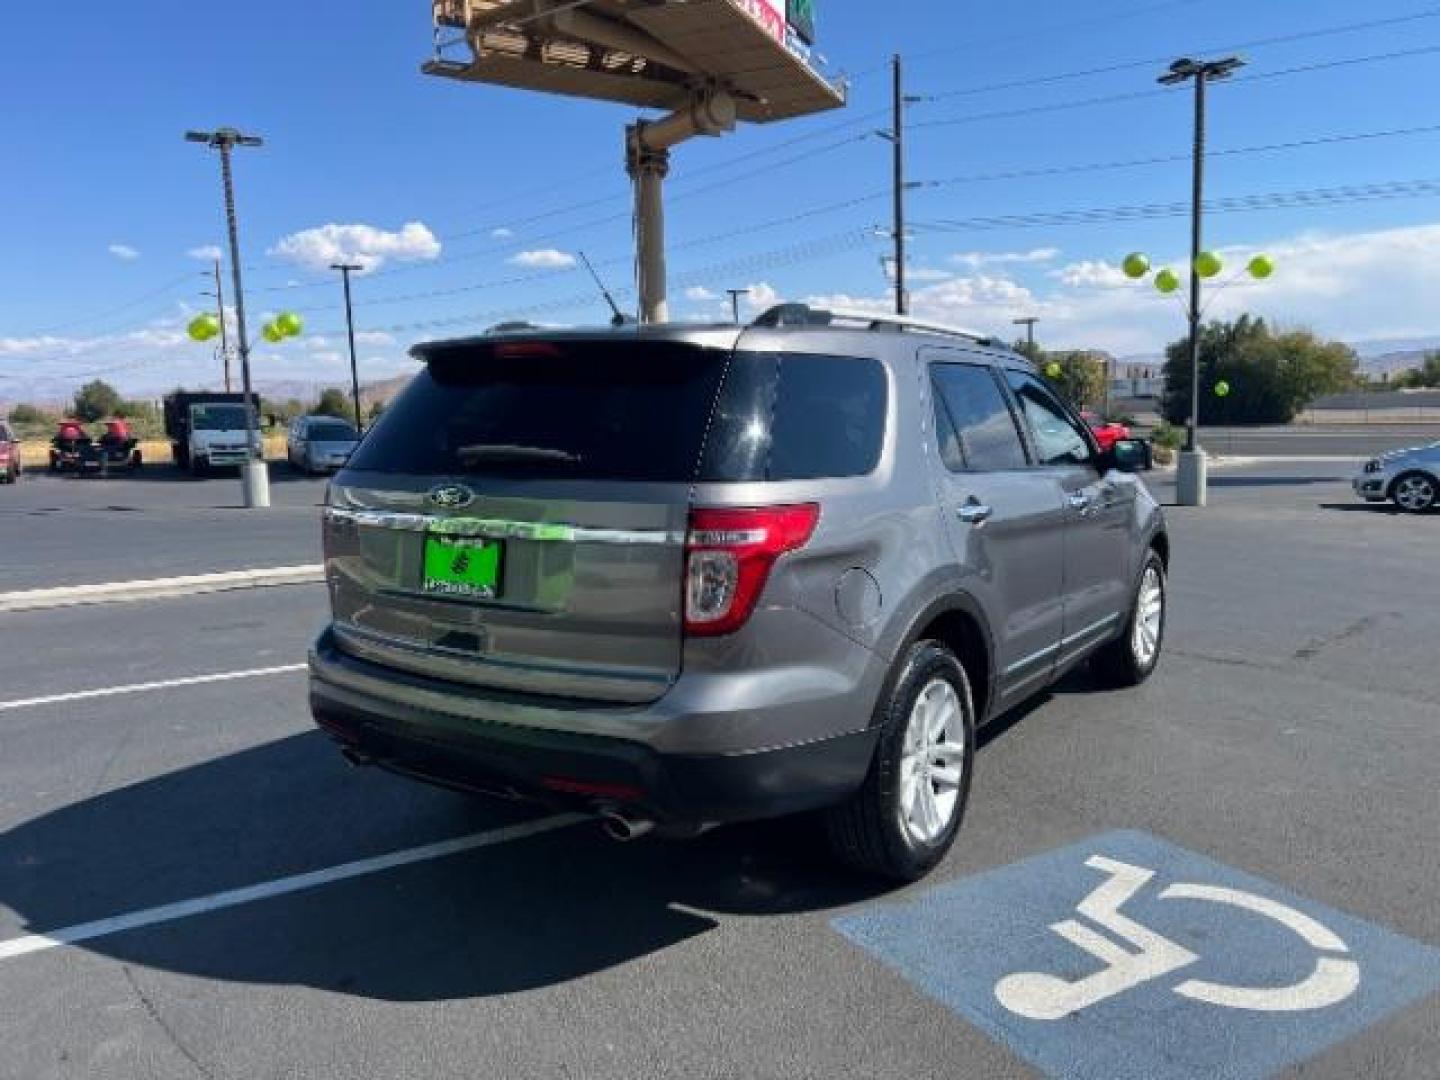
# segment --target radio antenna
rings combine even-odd
[[[611,326],[620,327],[626,324],[628,320],[621,310],[601,279],[588,258],[583,251],[579,251],[578,255],[595,283],[612,312]]]

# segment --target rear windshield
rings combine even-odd
[[[496,345],[470,343],[430,352],[428,365],[377,424],[351,460],[350,468],[384,472],[676,482],[760,482],[863,476],[876,469],[883,441],[888,394],[884,368],[872,359],[773,353],[737,353],[662,342],[607,342],[529,346],[536,351],[520,356],[496,355]]]
[[[319,442],[339,442],[354,441],[359,438],[355,428],[348,424],[336,422],[328,423],[311,424],[308,429],[311,440]]]
[[[384,472],[667,482],[693,481],[705,433],[727,362],[727,352],[664,342],[624,342],[539,344],[529,347],[469,343],[428,350],[427,367],[385,413],[351,460],[350,468]]]

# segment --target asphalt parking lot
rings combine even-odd
[[[1440,633],[1440,513],[1418,519],[1353,501],[1347,464],[1317,459],[1217,469],[1208,510],[1170,510],[1174,557],[1167,652],[1156,678],[1136,692],[1101,691],[1082,672],[992,728],[980,753],[969,813],[954,853],[928,881],[897,891],[835,870],[807,821],[720,830],[692,842],[609,843],[596,828],[350,769],[308,722],[303,651],[324,618],[324,588],[312,585],[0,616],[0,1077],[1032,1077],[1436,1077],[1440,1048],[1440,685],[1434,665]],[[232,510],[238,482],[41,480],[0,493],[1,589],[317,560],[319,481],[280,481],[270,516]],[[1054,928],[1108,880],[1152,871],[1124,910],[1191,956],[1101,984],[1087,979],[1102,966],[1121,973],[1165,950],[1094,904],[1083,912],[1132,946],[1082,949]],[[1096,1004],[1047,1021],[1005,1009],[998,976],[1043,972]],[[1202,1001],[1201,981],[1230,990],[1230,1004]],[[1237,987],[1263,993],[1237,1006]]]

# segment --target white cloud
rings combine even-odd
[[[133,261],[139,259],[141,253],[133,247],[125,244],[117,243],[113,243],[108,246],[107,250],[114,257],[123,261]]]
[[[1047,247],[1021,252],[975,252],[959,253],[951,256],[949,261],[955,264],[977,270],[988,266],[1035,264],[1053,261],[1062,253],[1058,248]]]
[[[1119,265],[1101,261],[1087,260],[1067,265],[1047,272],[1049,276],[1072,288],[1116,288],[1133,286],[1134,282],[1126,276]]]
[[[329,224],[296,232],[283,238],[270,250],[270,254],[313,270],[325,270],[335,263],[348,262],[360,265],[365,273],[377,269],[389,259],[405,262],[427,261],[439,258],[442,245],[428,227],[417,221],[405,223],[399,231],[389,231],[365,224]]]
[[[1333,339],[1355,341],[1432,336],[1437,331],[1433,297],[1435,281],[1440,281],[1440,222],[1350,234],[1308,233],[1219,251],[1227,266],[1218,285],[1207,286],[1206,317],[1230,319],[1247,311],[1283,326],[1304,326]],[[1046,273],[1043,284],[1032,287],[1011,278],[1005,270],[959,277],[912,291],[913,308],[918,316],[969,327],[1006,338],[1015,337],[1014,318],[1033,315],[1041,319],[1037,332],[1042,344],[1057,348],[1098,348],[1120,356],[1154,354],[1184,333],[1183,303],[1158,293],[1149,281],[1129,282],[1115,264],[1082,260]],[[888,313],[892,299],[877,291],[877,295],[817,297],[810,302]],[[1243,276],[1244,263],[1257,251],[1267,251],[1277,263],[1275,276],[1261,284]],[[1161,259],[1156,252],[1155,267],[1170,266],[1183,273],[1185,257]]]
[[[508,239],[513,238],[514,232],[509,228],[503,227],[499,227],[492,230],[490,234],[493,239]]]
[[[207,262],[212,262],[223,258],[222,248],[214,244],[196,247],[188,250],[186,254],[189,258]]]
[[[357,331],[355,335],[357,344],[373,346],[379,346],[394,345],[396,339],[389,333],[382,331]]]
[[[574,267],[577,261],[574,255],[554,249],[540,249],[521,252],[509,258],[507,262],[513,265],[525,268],[542,269],[566,269]]]
[[[708,288],[703,286],[693,286],[684,290],[684,295],[687,300],[694,302],[711,302],[720,299],[719,295]]]
[[[906,275],[907,281],[916,283],[935,282],[949,280],[954,276],[951,272],[936,268],[924,267],[908,267]]]
[[[752,311],[763,311],[784,302],[782,295],[774,286],[768,283],[762,282],[751,284],[747,287],[747,293],[741,297],[743,303]]]

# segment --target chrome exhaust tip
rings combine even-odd
[[[608,837],[617,842],[628,842],[640,839],[654,830],[655,822],[651,820],[632,817],[617,810],[605,810],[600,813],[603,830]]]

